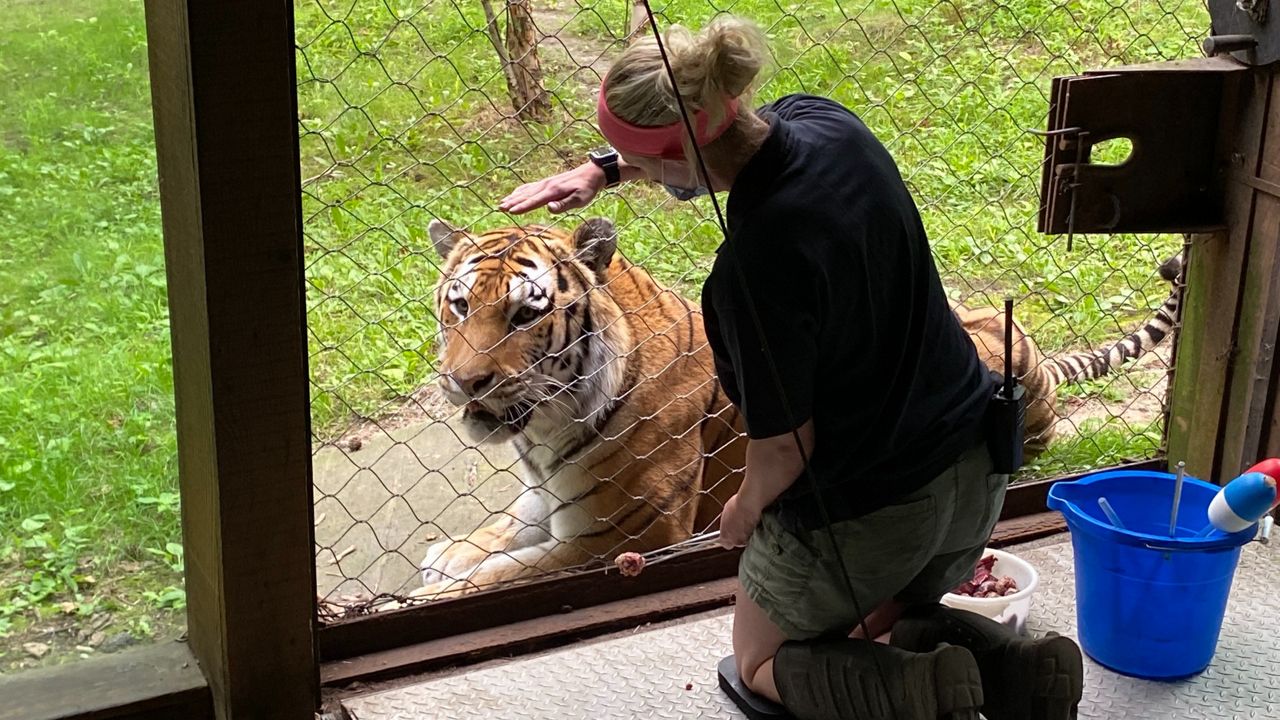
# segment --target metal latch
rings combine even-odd
[[[1269,0],[1209,0],[1208,4],[1211,20],[1211,34],[1204,42],[1204,51],[1208,56],[1229,55],[1240,62],[1252,66],[1267,66],[1280,60],[1280,26],[1270,22]]]

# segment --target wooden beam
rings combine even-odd
[[[1250,73],[1225,100],[1220,133],[1220,156],[1228,163],[1221,178],[1213,178],[1213,182],[1224,182],[1224,212],[1229,227],[1225,232],[1192,236],[1189,256],[1175,371],[1172,385],[1168,431],[1168,457],[1171,462],[1184,460],[1191,475],[1213,481],[1219,474],[1228,407],[1225,397],[1230,384],[1231,364],[1236,348],[1236,319],[1240,301],[1242,276],[1253,213],[1254,189],[1239,179],[1240,175],[1256,176],[1270,84],[1261,73]]]
[[[988,543],[990,547],[1002,548],[1058,534],[1066,530],[1067,526],[1064,517],[1059,512],[1043,512],[998,522]]]
[[[315,594],[307,373],[293,19],[293,4],[286,1],[224,0],[146,1],[146,16],[171,321],[190,645],[209,682],[217,718],[311,718],[318,703],[318,673],[314,650]]]
[[[580,640],[730,605],[737,587],[737,578],[724,579],[604,604],[580,610],[495,627],[326,663],[322,666],[322,681],[327,686],[339,686],[358,680],[364,682],[377,679],[431,671],[557,647]]]
[[[1231,383],[1227,395],[1229,411],[1226,416],[1220,472],[1222,481],[1229,480],[1259,460],[1270,418],[1266,416],[1269,388],[1275,381],[1273,369],[1277,323],[1280,318],[1280,256],[1275,238],[1280,237],[1280,199],[1260,194],[1256,197],[1254,214],[1251,223],[1253,233],[1245,266],[1236,344],[1237,350],[1232,359]],[[1280,154],[1280,141],[1275,147]]]
[[[157,720],[172,718],[203,720],[213,717],[211,697],[203,675],[185,643],[167,642],[57,666],[38,669],[0,678],[0,720],[97,720],[107,718],[126,720]]]
[[[1280,322],[1280,252],[1275,238],[1280,237],[1280,198],[1268,191],[1260,191],[1260,186],[1274,186],[1280,183],[1280,102],[1276,99],[1280,75],[1270,73],[1268,79],[1270,91],[1267,97],[1255,181],[1248,183],[1254,195],[1240,300],[1235,354],[1232,362],[1227,415],[1220,469],[1224,482],[1260,459],[1271,419],[1268,415],[1269,391],[1275,380],[1273,368],[1277,333]]]
[[[459,635],[572,612],[608,603],[637,598],[736,575],[741,548],[729,550],[713,547],[669,559],[646,568],[638,577],[623,577],[612,567],[555,577],[414,607],[339,621],[319,628],[320,659],[329,661],[378,652],[402,646],[452,638]]]
[[[1193,236],[1184,295],[1177,364],[1172,384],[1168,428],[1168,456],[1171,462],[1184,461],[1190,475],[1211,481],[1216,474],[1228,367],[1233,351],[1233,319],[1236,306],[1235,288],[1238,282],[1240,236],[1246,229],[1233,225],[1229,232]]]

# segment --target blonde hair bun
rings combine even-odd
[[[714,115],[723,109],[724,97],[744,97],[769,58],[764,32],[753,21],[731,15],[719,15],[696,34],[679,25],[671,25],[662,35],[682,101],[692,110],[706,110]],[[607,105],[613,113],[633,124],[644,126],[666,125],[679,119],[679,110],[669,77],[656,41],[650,36],[638,40],[625,50],[609,71],[605,89]]]
[[[767,60],[766,42],[762,31],[753,22],[732,16],[721,15],[715,19],[694,37],[684,27],[674,26],[665,33],[664,41],[669,50],[672,70],[676,77],[682,98],[700,108],[719,106],[724,97],[738,97],[748,90]]]

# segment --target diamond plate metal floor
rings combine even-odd
[[[343,705],[355,720],[449,719],[590,720],[645,718],[744,718],[718,688],[714,668],[719,659],[730,652],[731,615],[724,613],[648,631],[641,631],[499,665],[346,700]],[[1251,543],[1243,551],[1215,660],[1205,672],[1193,680],[1176,683],[1147,682],[1117,675],[1086,659],[1086,690],[1079,717],[1106,719],[1128,718],[1157,719],[1205,718],[1280,719],[1280,582],[1280,548]],[[1052,630],[1075,637],[1073,557],[1065,535],[1055,542],[1011,549],[1037,566],[1042,576],[1028,623],[1028,630],[1037,634]]]

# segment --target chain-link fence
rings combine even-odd
[[[594,128],[595,94],[602,76],[633,28],[629,0],[297,0],[296,19],[315,452],[318,592],[332,615],[400,605],[413,593],[429,600],[453,578],[505,582],[614,558],[621,550],[657,551],[696,537],[723,500],[711,486],[741,463],[740,446],[730,443],[735,414],[716,389],[695,303],[720,235],[708,202],[676,203],[658,188],[634,186],[607,193],[581,214],[511,218],[492,209],[515,186],[577,165],[600,140]],[[761,103],[795,91],[832,96],[857,112],[890,148],[919,204],[949,291],[977,318],[1008,294],[1017,299],[1017,318],[1047,358],[1109,347],[1156,315],[1171,290],[1156,268],[1183,247],[1176,237],[1077,236],[1073,246],[1035,232],[1044,139],[1027,131],[1044,127],[1051,78],[1109,65],[1195,56],[1209,21],[1200,0],[861,1],[658,0],[659,22],[699,27],[721,11],[747,16],[767,29],[773,60],[757,92]],[[1166,342],[1103,378],[1049,387],[1040,424],[1055,434],[1018,480],[1100,467],[1159,454],[1171,342]],[[448,294],[459,274],[476,270],[458,257],[507,248],[491,254],[492,273],[527,271],[526,306],[555,293],[554,317],[500,315],[502,298]],[[448,400],[437,381],[443,367],[455,376],[454,400],[466,390],[487,401],[468,412]],[[613,236],[589,217],[607,218],[616,230],[616,254],[633,268],[603,270]],[[513,371],[503,354],[544,358],[514,370],[514,384],[485,376]],[[539,238],[521,239],[506,229],[521,222],[547,225]],[[1100,150],[1104,158],[1121,159],[1127,150],[1119,144]],[[1043,363],[1069,373],[1092,362]],[[431,232],[436,219],[467,233]],[[468,247],[449,260],[440,253],[457,243]],[[514,334],[496,333],[500,320],[517,324]],[[585,248],[575,265],[562,259]]]

